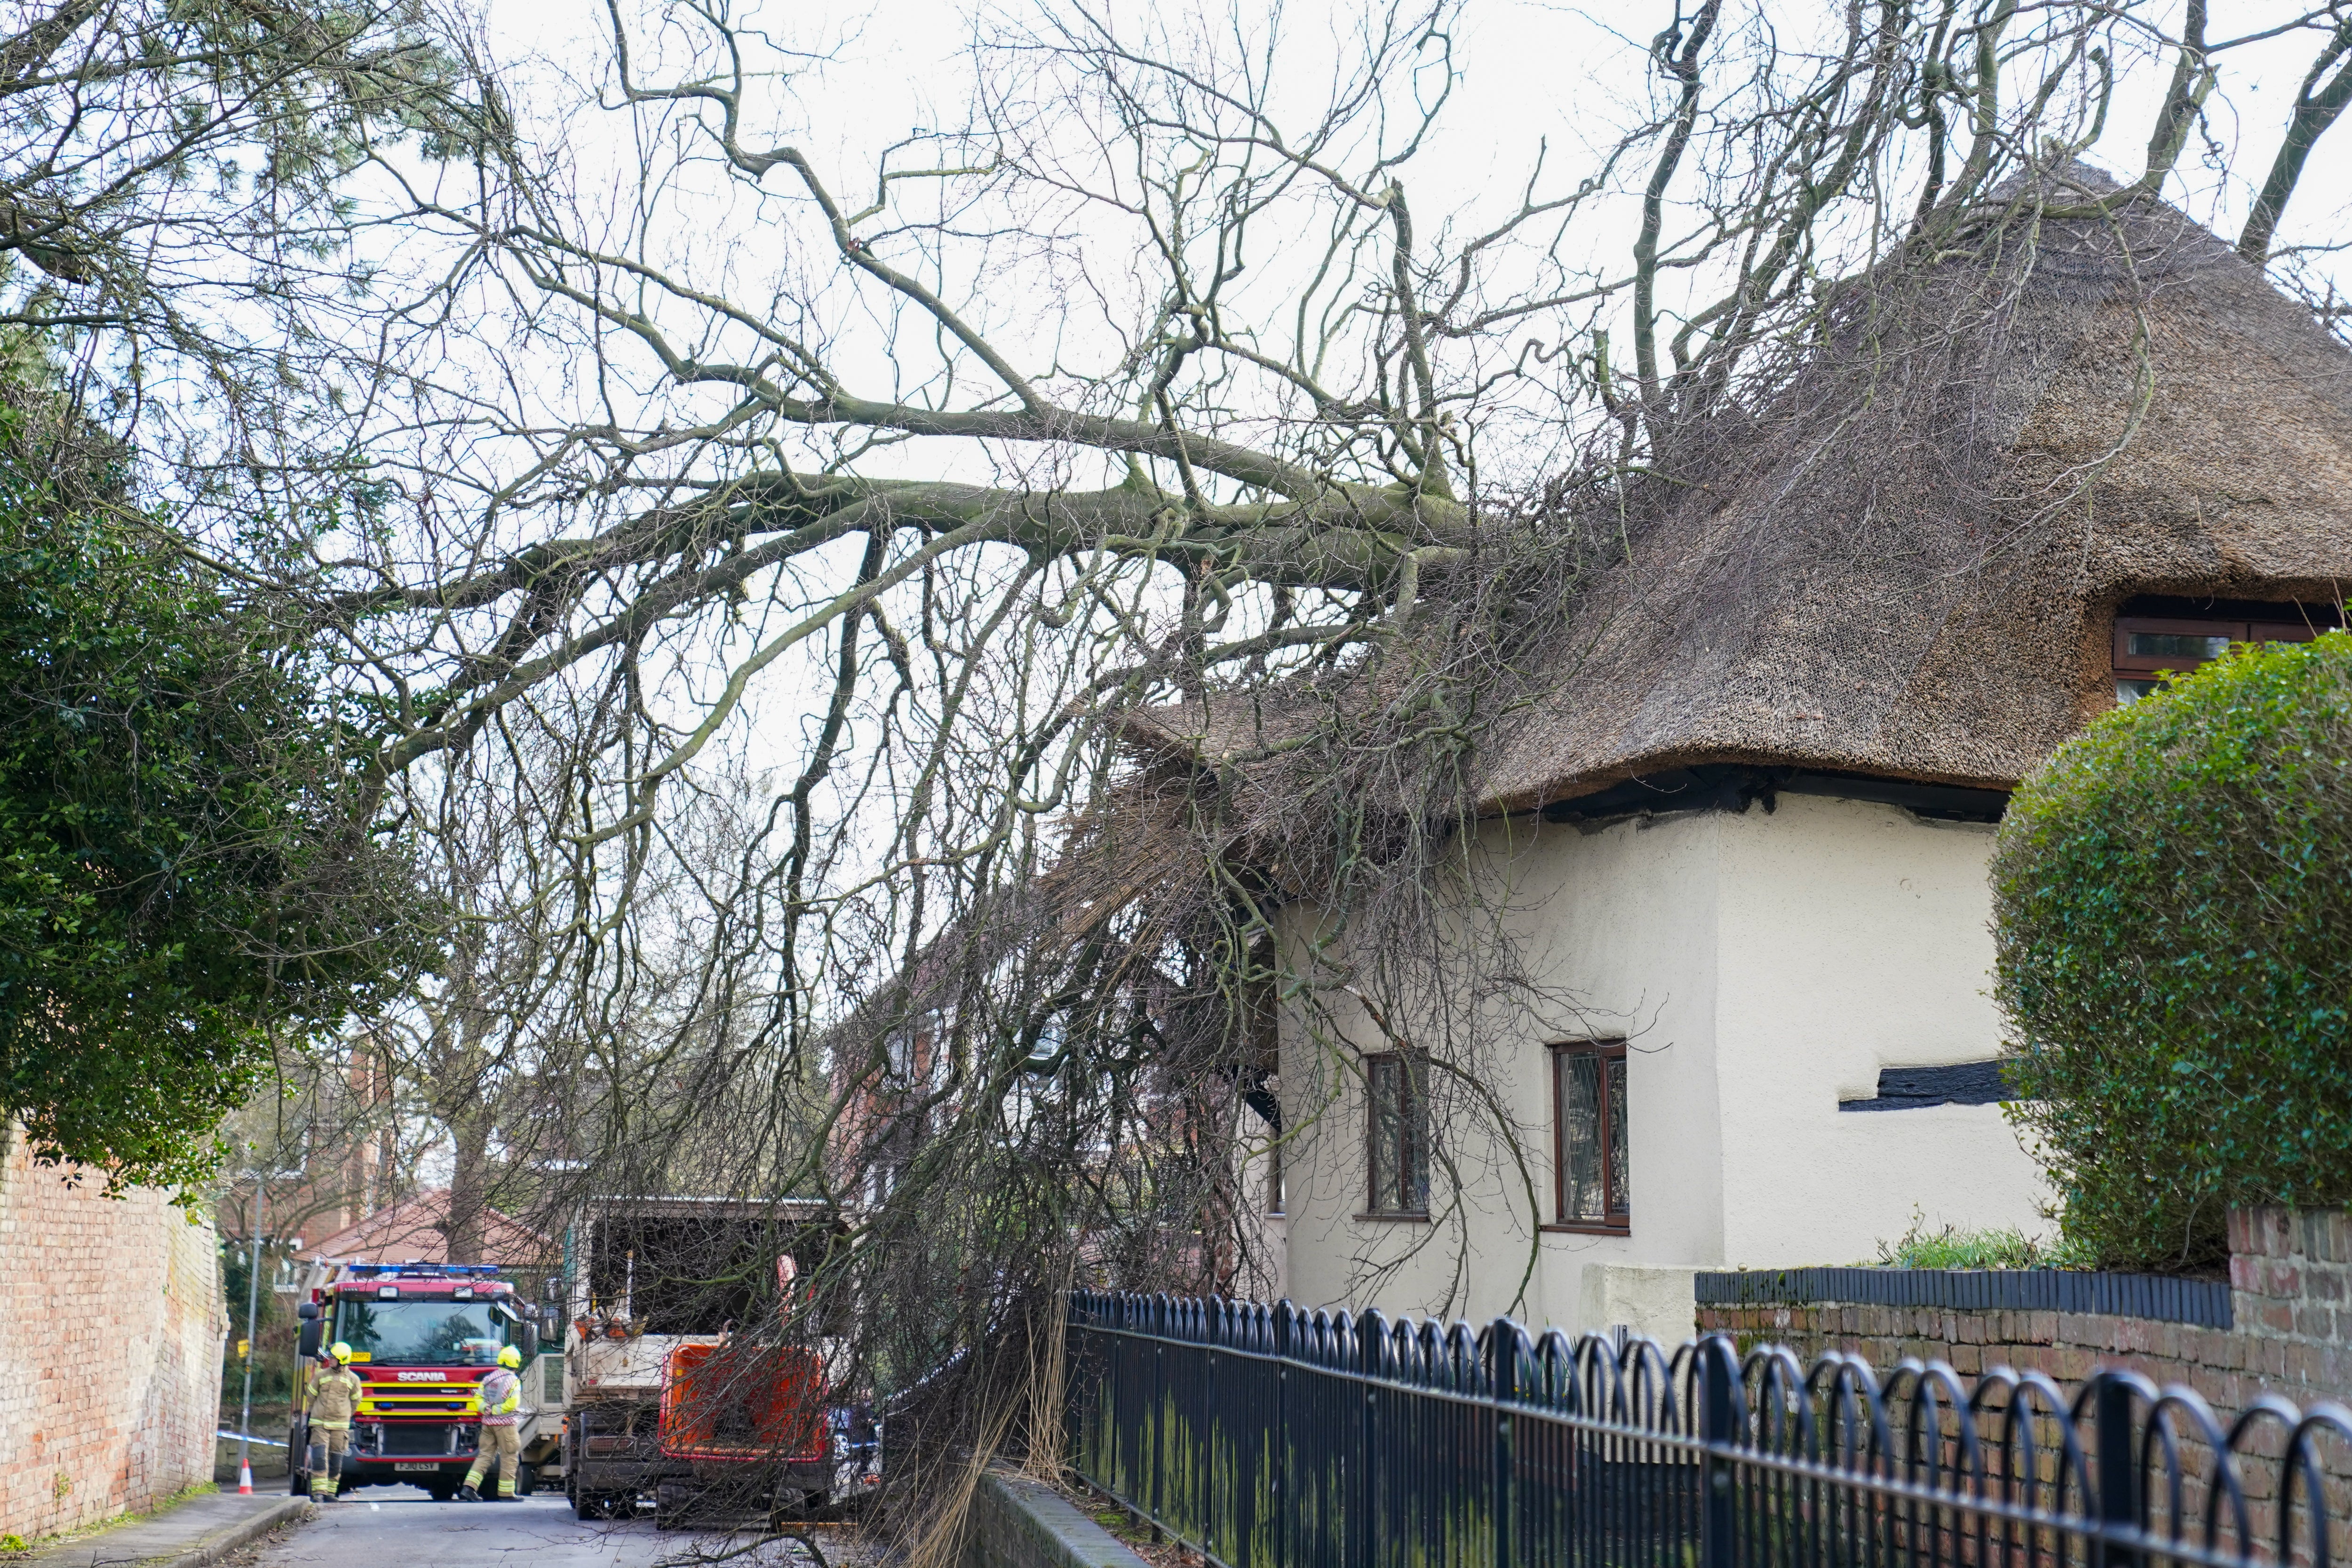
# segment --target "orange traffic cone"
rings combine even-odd
[[[252,1495],[254,1490],[252,1474],[248,1458],[241,1463],[238,1488],[238,1495]]]

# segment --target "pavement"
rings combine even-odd
[[[423,1491],[405,1487],[371,1487],[320,1508],[313,1521],[248,1558],[254,1568],[351,1568],[353,1563],[429,1564],[431,1568],[645,1568],[726,1560],[731,1568],[817,1568],[804,1550],[786,1539],[756,1545],[752,1537],[656,1531],[649,1514],[622,1521],[579,1521],[560,1494],[545,1493],[509,1503],[436,1503]],[[833,1551],[832,1531],[820,1536],[830,1568],[845,1568],[851,1552]]]
[[[205,1568],[287,1521],[299,1518],[309,1507],[308,1501],[278,1492],[275,1495],[208,1494],[188,1500],[156,1515],[79,1537],[10,1562],[10,1568],[121,1568],[131,1564],[152,1564],[163,1568]]]

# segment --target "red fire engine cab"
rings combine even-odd
[[[481,1415],[477,1387],[506,1346],[516,1346],[527,1366],[537,1354],[538,1308],[497,1276],[496,1267],[411,1263],[345,1265],[299,1305],[300,1368],[289,1437],[294,1494],[306,1496],[310,1489],[308,1412],[322,1349],[341,1342],[352,1350],[351,1366],[364,1384],[339,1489],[404,1483],[424,1489],[438,1502],[454,1498],[477,1452]],[[518,1490],[530,1490],[531,1468],[523,1466]]]

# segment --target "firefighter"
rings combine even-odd
[[[499,1468],[497,1500],[515,1500],[520,1457],[518,1427],[522,1383],[516,1370],[520,1364],[520,1352],[510,1344],[499,1352],[496,1369],[484,1376],[477,1388],[481,1417],[478,1452],[457,1496],[467,1502],[484,1500],[477,1489],[494,1458]]]
[[[350,1368],[353,1352],[347,1343],[338,1341],[320,1359],[320,1370],[312,1389],[306,1419],[310,1493],[313,1502],[331,1501],[338,1494],[353,1422],[363,1394],[363,1381]]]

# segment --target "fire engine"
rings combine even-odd
[[[316,1274],[307,1300],[298,1304],[301,1363],[289,1437],[292,1492],[306,1496],[310,1490],[308,1411],[321,1348],[341,1342],[352,1349],[352,1367],[364,1385],[339,1489],[407,1483],[425,1489],[437,1502],[454,1498],[477,1451],[481,1414],[477,1386],[509,1344],[517,1347],[528,1368],[538,1355],[539,1308],[497,1277],[497,1267],[413,1263],[332,1265]],[[532,1467],[522,1465],[518,1490],[531,1490]]]

